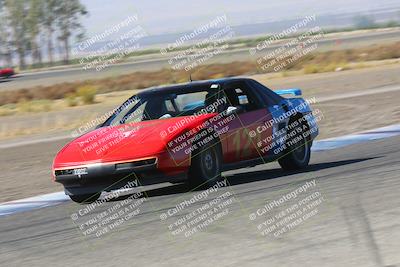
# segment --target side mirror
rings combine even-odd
[[[236,114],[239,113],[240,109],[238,107],[230,106],[226,109],[226,115]]]
[[[172,118],[172,116],[171,115],[167,113],[168,114],[165,114],[158,119],[165,119]]]

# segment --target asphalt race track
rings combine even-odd
[[[301,173],[283,172],[276,163],[225,173],[228,186],[213,190],[188,192],[182,184],[168,185],[142,192],[143,198],[134,199],[134,212],[119,225],[114,225],[112,230],[96,237],[94,233],[84,235],[85,226],[80,223],[88,223],[85,212],[99,218],[108,211],[126,211],[127,206],[120,208],[131,196],[119,201],[110,201],[88,211],[91,206],[83,206],[68,202],[56,206],[0,217],[0,259],[7,266],[205,266],[400,266],[400,202],[399,198],[400,186],[399,175],[400,165],[399,136],[355,145],[338,149],[313,153],[310,167]],[[181,224],[183,218],[195,213],[198,218],[206,204],[215,205],[211,208],[213,221],[196,232],[176,231]],[[267,218],[279,221],[288,209],[296,213],[297,218],[284,221],[286,226],[262,236],[261,231],[266,229],[262,224]],[[266,211],[266,204],[279,200],[286,196],[285,201]],[[205,192],[209,195],[197,201],[189,202]],[[296,197],[288,198],[290,192],[297,192]],[[183,208],[178,203],[191,202]],[[77,219],[74,215],[85,214]]]

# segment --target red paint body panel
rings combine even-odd
[[[175,153],[166,145],[178,136],[192,129],[201,129],[202,123],[217,114],[205,114],[196,117],[192,116],[146,121],[122,125],[105,127],[94,130],[79,137],[69,143],[56,155],[53,165],[53,170],[99,163],[125,162],[151,157],[158,157],[158,169],[167,174],[173,174],[186,171],[190,165],[190,154],[184,153],[186,150],[181,150]]]

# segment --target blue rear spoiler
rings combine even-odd
[[[295,96],[299,96],[303,94],[302,93],[301,89],[295,88],[291,88],[289,89],[284,89],[274,90],[275,93],[279,95],[282,95],[291,94]]]

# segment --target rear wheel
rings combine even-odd
[[[95,193],[97,194],[93,194],[75,195],[70,195],[71,200],[77,203],[84,204],[90,204],[94,202],[99,198],[101,193]]]
[[[192,160],[191,165],[189,172],[189,185],[192,187],[208,187],[213,185],[217,181],[221,179],[221,170],[222,160],[221,151],[219,143],[214,141],[202,147],[198,150],[193,152]]]
[[[286,170],[295,170],[305,168],[309,164],[311,152],[311,144],[307,134],[308,130],[308,126],[304,123],[299,123],[299,125],[293,129],[288,133],[289,137],[293,132],[292,138],[286,141],[287,148],[283,157],[278,160],[281,167]]]

